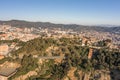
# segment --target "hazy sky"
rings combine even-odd
[[[70,23],[85,24],[89,25],[100,24],[109,24],[120,25],[120,0],[0,0],[0,20],[6,20],[17,19],[21,20],[36,21],[50,22],[59,23]]]

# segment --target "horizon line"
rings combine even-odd
[[[79,23],[81,24],[75,23],[66,23],[58,22],[46,21],[37,21],[39,20],[35,21],[31,20],[19,19],[10,19],[6,20],[0,20],[1,21],[19,21],[32,22],[38,22],[47,23],[56,24],[69,25],[76,25],[89,26],[99,26],[103,27],[103,26],[107,27],[108,26],[109,27],[114,26],[118,26],[116,27],[120,26],[120,24],[85,24]]]

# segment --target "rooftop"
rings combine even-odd
[[[9,67],[5,68],[7,67],[4,67],[0,68],[0,74],[1,76],[10,77],[11,76],[17,71],[16,68],[12,67]]]

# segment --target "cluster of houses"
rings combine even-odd
[[[32,29],[26,28],[20,28],[12,27],[8,25],[0,25],[1,29],[0,27],[0,33],[1,31],[0,36],[0,40],[7,40],[20,39],[22,41],[28,41],[35,38],[39,37],[39,35],[34,34],[30,33],[34,30],[31,28]]]

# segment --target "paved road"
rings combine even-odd
[[[62,56],[42,56],[40,57],[36,57],[34,58],[45,59],[62,59],[66,57]]]
[[[101,49],[101,47],[91,46],[89,46],[90,48]]]

